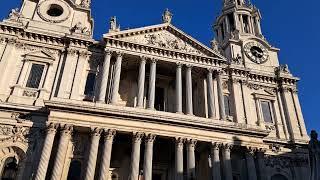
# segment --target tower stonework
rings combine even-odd
[[[269,44],[263,35],[261,27],[261,12],[245,0],[224,0],[222,10],[213,27],[217,37],[211,43],[211,49],[174,26],[172,22],[173,14],[166,8],[160,24],[122,31],[115,16],[111,18],[109,31],[104,34],[102,41],[93,40],[93,23],[90,0],[23,0],[20,9],[13,9],[7,18],[0,23],[0,177],[9,179],[64,180],[80,179],[121,180],[129,179],[160,180],[206,179],[221,180],[294,180],[308,179],[310,175],[309,168],[308,137],[299,101],[297,86],[299,79],[291,74],[287,65],[280,65],[278,57],[278,49]]]

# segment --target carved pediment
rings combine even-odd
[[[50,52],[43,51],[45,50],[39,50],[41,51],[37,51],[31,52],[25,55],[25,59],[30,60],[38,61],[47,62],[51,62],[55,60],[54,54],[53,56]]]
[[[163,24],[164,25],[159,25],[129,30],[126,30],[118,32],[109,33],[104,35],[105,38],[111,38],[118,39],[123,41],[130,42],[137,44],[156,47],[156,48],[167,49],[173,51],[201,56],[217,57],[223,59],[223,57],[217,52],[207,47],[185,33],[171,25]]]
[[[178,37],[170,32],[163,30],[164,31],[155,32],[139,35],[121,38],[123,40],[140,44],[154,46],[161,48],[163,48],[177,51],[181,51],[187,53],[195,54],[205,56],[203,55],[207,55],[200,50],[194,47],[190,44],[184,40],[179,37]]]

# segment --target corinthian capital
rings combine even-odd
[[[134,132],[133,134],[133,138],[132,139],[134,143],[141,142],[142,139],[144,135],[144,133],[138,132]]]
[[[65,125],[60,125],[61,127],[61,135],[64,135],[71,136],[73,131],[73,126],[72,125],[64,124]]]
[[[156,137],[156,135],[152,134],[147,134],[145,137],[145,143],[153,143]]]
[[[107,129],[107,131],[106,129],[104,134],[105,140],[113,140],[115,135],[116,135],[116,130],[112,129]]]
[[[91,136],[101,136],[101,134],[103,131],[103,129],[95,127],[92,127],[90,128],[91,132],[90,130]]]
[[[48,134],[52,134],[51,133],[55,134],[57,131],[58,125],[54,123],[50,123],[47,127],[47,128],[46,130]]]

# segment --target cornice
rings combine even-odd
[[[72,101],[68,102],[64,100],[55,99],[51,101],[45,101],[45,106],[51,111],[55,111],[76,113],[97,116],[118,118],[125,119],[133,119],[137,121],[147,121],[186,127],[201,129],[214,130],[218,132],[225,132],[237,134],[242,134],[248,136],[264,138],[269,134],[269,131],[258,128],[260,127],[243,124],[238,124],[236,123],[217,120],[213,121],[205,118],[189,116],[185,115],[178,115],[174,113],[163,112],[144,110],[134,108],[114,106],[110,105],[85,102],[86,103]]]

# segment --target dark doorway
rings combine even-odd
[[[4,169],[1,176],[2,177],[1,180],[12,180],[16,179],[17,174],[18,170],[18,166],[17,161],[14,157],[10,157],[7,159],[6,160],[4,164]]]
[[[81,162],[77,160],[72,160],[72,162],[71,162],[68,175],[67,180],[79,180],[81,177]]]
[[[164,97],[165,93],[164,88],[158,87],[156,87],[155,94],[155,109],[159,111],[165,111],[165,104],[164,106],[165,102],[164,99],[165,99]]]
[[[162,175],[160,174],[153,174],[152,176],[152,180],[162,180]]]

